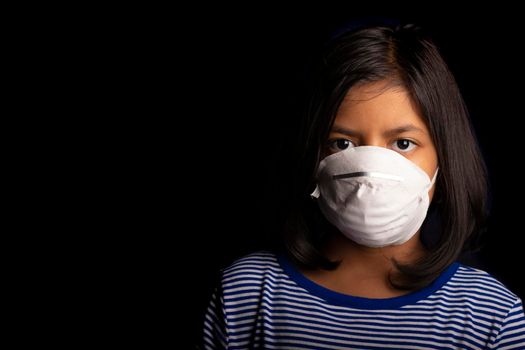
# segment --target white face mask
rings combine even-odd
[[[437,169],[431,181],[426,173],[412,162],[396,152],[382,147],[370,146],[353,147],[331,155],[321,161],[318,172],[318,184],[312,196],[317,198],[320,209],[326,218],[346,236],[358,244],[371,247],[380,247],[403,244],[416,233],[424,221],[429,205],[428,191],[434,183],[437,176]]]

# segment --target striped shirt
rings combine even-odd
[[[242,258],[223,271],[220,285],[214,293],[205,316],[203,349],[450,349],[525,349],[525,317],[521,300],[486,272],[456,263],[447,268],[432,284],[418,291],[403,296],[385,299],[373,299],[354,297],[329,290],[313,282],[300,273],[285,257],[266,252],[260,252]]]

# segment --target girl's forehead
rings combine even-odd
[[[424,122],[410,96],[406,90],[400,86],[393,86],[383,82],[377,82],[353,87],[347,94],[339,108],[336,118],[336,124],[344,123],[361,124],[364,126],[371,127],[389,124],[409,123],[424,127]]]
[[[381,80],[381,81],[362,83],[357,84],[352,87],[346,94],[344,100],[349,102],[352,101],[356,101],[369,100],[384,93],[388,91],[403,93],[407,93],[405,88],[401,85],[392,80]]]

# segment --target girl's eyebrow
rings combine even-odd
[[[339,126],[335,126],[335,124],[332,128],[332,132],[334,132],[342,134],[349,136],[354,136],[359,137],[361,134],[359,132],[349,129],[344,128]]]
[[[393,136],[403,133],[408,132],[417,132],[424,133],[426,132],[422,129],[412,124],[406,124],[401,126],[388,130],[384,132],[384,136],[390,137]]]
[[[386,137],[390,137],[407,132],[416,132],[425,133],[424,130],[412,124],[406,124],[386,131],[382,134]],[[349,136],[353,136],[357,137],[361,136],[361,133],[357,131],[338,126],[333,126],[332,132],[340,133]]]

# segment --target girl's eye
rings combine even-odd
[[[346,149],[350,148],[355,147],[354,143],[351,141],[347,139],[337,139],[329,143],[329,147],[332,152],[339,152]]]
[[[417,145],[412,141],[405,139],[402,139],[395,141],[392,145],[393,150],[404,153],[409,152],[414,149]]]

